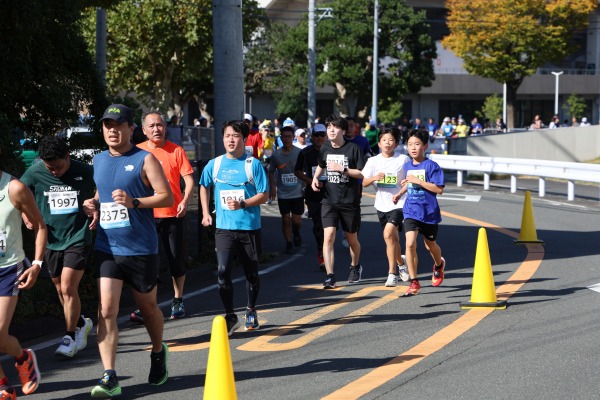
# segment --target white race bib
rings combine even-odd
[[[7,240],[6,236],[6,232],[4,230],[0,229],[0,256],[4,256],[6,252]]]
[[[322,174],[318,179],[320,181],[326,181],[327,179],[327,172],[325,169]],[[313,166],[312,169],[312,177],[316,176],[315,175],[317,166]]]
[[[253,156],[254,152],[253,147],[251,146],[245,146],[245,154],[249,156]]]
[[[281,175],[281,179],[284,186],[295,186],[297,183],[297,177],[292,173],[286,173]]]
[[[129,214],[128,210],[124,205],[113,202],[107,203],[101,203],[100,208],[100,225],[104,230],[126,227],[130,226]]]
[[[50,209],[50,214],[67,214],[74,213],[78,212],[77,191],[67,191],[65,192],[52,192],[48,193],[49,196],[48,201]]]
[[[243,189],[236,189],[232,190],[219,190],[219,199],[221,206],[223,210],[229,210],[227,203],[229,200],[233,200],[240,201],[245,200],[245,195]]]

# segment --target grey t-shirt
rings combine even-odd
[[[304,197],[302,191],[304,185],[302,181],[298,180],[294,173],[297,157],[301,150],[293,145],[289,153],[285,153],[283,148],[276,151],[272,157],[270,162],[269,173],[274,172],[275,174],[278,196],[281,199],[291,199]]]

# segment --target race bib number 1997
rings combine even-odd
[[[48,195],[48,201],[51,214],[67,214],[74,213],[78,212],[77,193],[76,191],[67,191],[63,192],[50,192]]]

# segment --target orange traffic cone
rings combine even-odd
[[[535,244],[539,244],[543,245],[544,241],[538,239],[537,236],[534,218],[530,192],[526,191],[525,195],[524,206],[522,216],[522,220],[520,233],[519,240],[514,240],[514,244],[525,244],[530,243]]]
[[[223,316],[216,316],[213,321],[205,382],[203,400],[237,400],[234,376],[231,358],[227,331],[226,322]]]
[[[507,304],[506,300],[498,301],[496,295],[488,244],[486,231],[483,227],[479,229],[474,269],[472,285],[472,289],[470,301],[460,303],[462,309],[481,308],[506,309]]]

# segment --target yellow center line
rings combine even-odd
[[[272,331],[240,346],[236,349],[246,351],[281,351],[297,349],[335,330],[357,318],[361,317],[382,306],[398,298],[400,290],[405,288],[366,287],[344,298],[333,304],[321,308],[317,311]],[[333,323],[326,324],[292,341],[284,343],[270,343],[274,340],[292,331],[322,318],[326,315],[352,302],[363,299],[367,295],[372,292],[383,290],[391,291],[393,292],[370,303],[367,305],[348,314],[345,318],[338,319]]]
[[[441,349],[477,324],[494,311],[493,309],[471,309],[455,321],[417,345],[381,366],[375,369],[358,379],[323,398],[323,400],[338,400],[357,399],[398,376],[425,358]],[[526,258],[520,266],[506,282],[497,289],[498,300],[506,300],[518,291],[532,276],[540,266],[544,255],[543,246],[526,244],[528,253]],[[485,222],[442,211],[443,215],[451,218],[458,219],[476,225],[493,229],[512,237],[519,237],[518,233]]]

